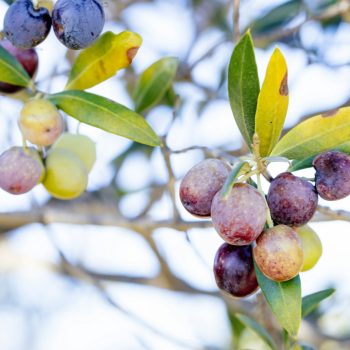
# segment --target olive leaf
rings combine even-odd
[[[150,146],[161,146],[161,141],[142,116],[122,105],[101,96],[78,90],[72,90],[50,95],[47,98],[54,103],[67,114],[84,123],[101,129],[114,134],[119,135]]]
[[[280,50],[276,48],[271,57],[267,69],[266,74],[258,99],[255,120],[255,132],[258,134],[260,142],[260,155],[263,157],[268,156],[280,137],[287,113],[289,98],[288,92],[287,71],[287,64]]]
[[[303,159],[330,149],[336,148],[342,144],[349,141],[350,129],[350,107],[346,107],[328,112],[308,119],[299,124],[289,131],[276,145],[270,155],[287,157],[291,159]]]
[[[308,315],[325,299],[329,297],[335,293],[335,289],[331,288],[325,290],[308,295],[302,298],[302,317],[306,317]]]
[[[238,127],[248,147],[251,147],[253,137],[255,130],[255,118],[257,102],[260,88],[252,38],[248,31],[241,39],[234,49],[230,60],[228,72],[228,91],[231,108]]]
[[[133,97],[135,104],[135,109],[137,112],[141,112],[160,102],[170,88],[171,85],[175,77],[179,62],[177,58],[171,57],[165,57],[155,62],[142,73],[137,83]]]
[[[9,53],[0,45],[0,81],[3,82],[23,87],[27,87],[31,85],[31,78],[20,63],[18,62],[16,58]]]
[[[118,34],[110,32],[104,33],[94,44],[81,52],[76,59],[71,70],[66,87],[67,90],[77,89],[82,90],[92,87],[114,76],[118,70],[125,68],[130,65],[140,46],[143,41],[139,35],[129,31],[124,31]]]
[[[257,322],[253,319],[245,315],[239,313],[235,315],[239,321],[241,321],[245,326],[249,328],[255,333],[273,350],[277,350],[277,346],[274,341],[273,339],[264,327],[263,327]]]
[[[284,282],[275,282],[263,275],[254,261],[258,283],[272,311],[282,327],[292,336],[297,336],[301,321],[301,307],[302,303],[301,292],[301,284],[300,277],[297,276],[291,280]]]

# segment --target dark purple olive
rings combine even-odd
[[[350,195],[350,156],[344,153],[337,151],[329,151],[319,155],[314,159],[313,164],[316,170],[316,188],[319,195],[324,199],[329,201],[342,199]]]
[[[224,243],[217,252],[214,263],[214,273],[217,285],[222,290],[235,297],[244,297],[250,295],[258,289],[258,284],[255,273],[251,246],[232,246],[226,243]]]
[[[286,172],[277,176],[271,183],[267,197],[267,201],[269,206],[272,218],[275,223],[291,226],[301,226],[307,223],[312,217],[317,209],[318,197],[314,186],[309,182],[290,173]]]

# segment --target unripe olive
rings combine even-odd
[[[316,265],[322,254],[322,244],[318,236],[314,230],[310,226],[306,225],[305,226],[294,228],[297,233],[301,239],[303,247],[304,253],[304,263],[301,271],[306,271],[312,269]]]
[[[47,146],[52,145],[63,131],[64,123],[61,115],[57,109],[50,101],[43,99],[33,99],[25,104],[20,114],[19,122],[19,126],[26,140],[27,140],[34,144],[41,146]]]
[[[94,142],[90,138],[86,136],[81,134],[63,133],[57,140],[54,144],[52,148],[55,149],[64,149],[70,151],[78,156],[84,163],[88,171],[91,170],[96,160],[96,147]]]
[[[253,250],[254,258],[261,272],[267,277],[275,281],[280,282],[286,281],[292,279],[301,271],[303,264],[303,249],[301,240],[296,232],[291,228],[285,225],[278,225],[266,230],[257,238],[256,245]]]
[[[81,195],[86,190],[88,179],[88,172],[85,165],[80,158],[71,152],[63,149],[53,149],[48,154],[46,161],[46,177],[43,183],[48,192],[55,198],[67,200],[75,198]]]

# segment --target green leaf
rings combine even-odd
[[[21,64],[20,64],[15,57],[10,54],[0,45],[0,81],[3,82],[23,87],[28,87],[31,83],[31,79]]]
[[[316,156],[317,155],[313,155],[313,156],[302,159],[297,159],[292,161],[292,165],[289,169],[291,172],[308,168],[311,168],[313,165],[313,161]],[[342,144],[341,144],[331,150],[337,150],[345,153],[350,155],[350,142],[346,142]]]
[[[77,89],[82,90],[92,87],[102,82],[115,75],[118,70],[128,67],[132,61],[142,43],[142,39],[139,35],[129,31],[124,31],[117,35],[111,32],[107,32],[100,36],[98,40],[91,46],[80,52],[73,65],[66,87],[67,90]]]
[[[278,6],[273,6],[271,10],[261,17],[255,21],[252,25],[252,30],[254,34],[261,34],[269,32],[277,29],[296,17],[301,9],[302,2],[299,0],[290,0]]]
[[[241,314],[236,314],[236,317],[247,327],[254,331],[271,349],[276,350],[277,350],[277,346],[272,338],[265,328],[264,328],[258,323],[253,319],[245,315]]]
[[[313,161],[315,157],[316,156],[313,156],[297,160],[293,160],[290,167],[289,167],[288,171],[292,172],[308,168],[312,167]]]
[[[229,175],[221,189],[220,196],[224,199],[228,196],[234,184],[239,176],[250,169],[249,163],[242,161],[237,161],[234,165]]]
[[[287,113],[289,99],[288,90],[288,84],[287,80],[288,75],[286,62],[280,50],[276,48],[271,57],[267,69],[266,74],[258,99],[255,121],[255,132],[258,134],[260,142],[260,155],[263,157],[268,156],[280,137]]]
[[[252,39],[250,34],[248,31],[241,39],[235,48],[232,54],[229,65],[228,74],[228,91],[231,108],[238,127],[242,135],[248,146],[251,148],[252,140],[255,130],[255,115],[260,87]]]
[[[350,107],[346,107],[332,111],[310,118],[299,124],[289,131],[277,144],[272,151],[271,154],[287,157],[290,159],[300,159],[309,157],[330,149],[335,148],[344,143],[349,141],[350,133]]]
[[[331,288],[332,289],[328,289],[308,295],[308,296],[303,297],[302,302],[302,317],[306,317],[308,315],[314,310],[315,310],[320,303],[325,299],[329,297],[335,293],[335,289]]]
[[[235,314],[229,311],[228,312],[228,316],[230,321],[232,333],[232,342],[235,348],[238,348],[240,338],[242,334],[246,327],[245,326],[236,316]]]
[[[255,263],[255,270],[258,282],[261,289],[272,311],[282,327],[292,336],[296,336],[300,327],[301,317],[301,286],[300,277],[298,276],[287,282],[275,282],[264,276]]]
[[[57,105],[57,107],[76,119],[83,123],[94,126],[111,133],[122,136],[135,141],[151,146],[161,146],[161,141],[142,116],[122,105],[100,96],[82,91],[73,90],[71,91],[66,91],[48,96],[48,99]]]
[[[142,73],[137,83],[133,97],[135,104],[135,109],[137,112],[141,112],[160,102],[170,87],[175,77],[179,62],[175,57],[165,57],[155,62]]]

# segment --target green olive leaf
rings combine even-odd
[[[233,186],[237,179],[241,174],[246,172],[250,170],[250,167],[248,162],[242,161],[237,161],[234,165],[228,177],[225,182],[220,191],[220,195],[223,199],[227,198],[230,193]]]
[[[277,346],[274,341],[273,339],[264,327],[263,327],[257,322],[253,319],[245,315],[241,314],[235,314],[235,315],[238,319],[240,321],[247,327],[251,329],[255,333],[273,350],[277,350]]]
[[[255,270],[258,282],[261,289],[272,311],[282,327],[292,336],[296,336],[300,327],[301,319],[302,300],[301,295],[301,283],[299,275],[289,281],[283,282],[275,282],[264,276],[258,267],[255,262]]]
[[[302,317],[306,317],[308,315],[314,310],[315,310],[318,305],[325,299],[331,296],[335,293],[336,290],[332,288],[325,290],[308,295],[302,298]]]
[[[27,87],[31,85],[32,82],[30,77],[21,64],[17,60],[16,58],[9,53],[0,45],[0,81],[3,82],[23,87]]]
[[[234,49],[230,60],[228,72],[228,92],[231,108],[238,127],[247,145],[251,148],[253,136],[255,131],[255,117],[259,92],[260,91],[258,74],[253,44],[251,36],[248,31],[241,39]]]
[[[75,90],[68,90],[55,94],[46,97],[51,101],[60,109],[81,122],[101,129],[114,134],[125,137],[134,141],[151,146],[161,146],[161,141],[142,116],[122,105],[103,97],[83,91]]]
[[[170,88],[175,77],[179,62],[177,58],[171,57],[165,57],[155,62],[142,73],[136,85],[135,91],[133,95],[133,99],[135,103],[135,109],[137,112],[141,112],[160,102]]]

